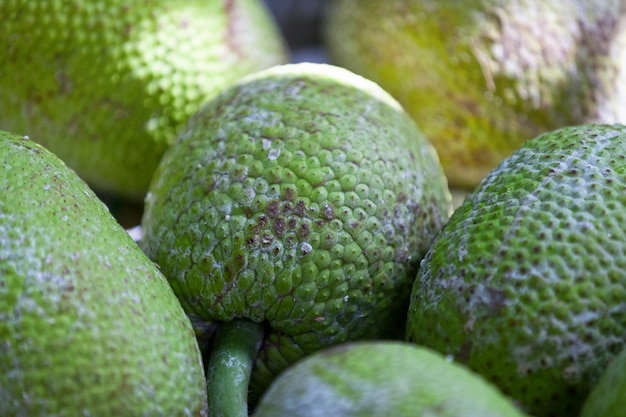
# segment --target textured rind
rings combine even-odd
[[[24,138],[0,132],[0,415],[15,417],[136,416],[206,416],[206,384],[199,350],[190,322],[165,279],[81,179],[53,155],[38,144]]]
[[[208,321],[227,321],[239,316],[266,323],[272,328],[260,353],[253,380],[265,385],[273,376],[307,352],[350,339],[402,335],[403,317],[417,264],[451,212],[449,191],[434,149],[423,137],[414,123],[390,96],[376,85],[343,69],[319,64],[283,65],[257,74],[222,93],[198,113],[162,160],[145,201],[143,249],[163,270],[187,312]]]
[[[254,413],[256,417],[318,417],[332,416],[353,417],[384,416],[411,417],[419,416],[446,417],[523,417],[522,413],[491,384],[462,366],[449,361],[438,353],[425,348],[396,342],[354,342],[330,348],[310,355],[287,370],[276,379],[262,398]]]
[[[566,128],[547,133],[528,142],[492,172],[455,212],[423,260],[412,290],[407,332],[408,340],[430,347],[453,357],[492,381],[536,416],[576,415],[583,400],[610,359],[625,346],[626,336],[626,127],[622,125],[589,125]]]
[[[1,2],[0,49],[0,129],[28,135],[55,153],[95,188],[137,199],[143,199],[156,164],[178,130],[199,107],[221,89],[244,75],[287,61],[285,45],[267,11],[258,0],[204,1],[154,0],[150,1],[128,0],[7,0]]]
[[[623,351],[608,363],[600,379],[586,399],[579,417],[618,417],[623,416],[626,409],[626,348]]]
[[[437,149],[451,186],[474,188],[487,173],[525,141],[545,131],[586,122],[616,123],[626,121],[626,72],[623,67],[626,33],[626,3],[622,0],[575,0],[555,1],[533,0],[475,0],[460,2],[454,0],[338,0],[330,2],[326,20],[325,41],[332,63],[343,66],[377,82],[394,96],[414,118]]]

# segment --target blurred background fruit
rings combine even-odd
[[[438,151],[451,186],[473,189],[488,172],[525,141],[547,130],[587,122],[626,122],[626,3],[622,0],[466,0],[336,0],[330,2],[325,20],[324,42],[331,63],[345,67],[377,82],[397,99],[414,118]]]
[[[260,0],[234,0],[225,2],[213,0],[158,0],[149,2],[134,0],[7,0],[0,3],[0,15],[4,17],[0,30],[0,61],[4,69],[0,74],[0,128],[25,135],[42,144],[61,158],[96,190],[136,201],[143,200],[151,176],[161,156],[179,129],[198,108],[220,90],[242,76],[288,60],[286,45],[271,15]]]

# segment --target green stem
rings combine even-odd
[[[264,336],[264,327],[262,323],[258,323],[245,319],[236,319],[230,322],[223,322],[219,324],[209,359],[207,373],[209,412],[209,417],[248,417],[248,387],[253,365]]]

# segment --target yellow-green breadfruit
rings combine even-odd
[[[468,366],[499,386],[504,393],[516,400],[534,417],[578,416],[582,403],[611,359],[626,346],[626,126],[590,124],[563,128],[548,132],[528,141],[490,173],[479,186],[454,213],[425,256],[414,283],[408,315],[407,337],[413,342],[433,348]]]
[[[145,234],[141,244],[148,255],[161,267],[188,313],[207,322],[217,323],[218,329],[208,367],[208,379],[219,381],[208,395],[221,405],[233,405],[233,411],[224,415],[242,415],[246,398],[260,395],[275,376],[295,361],[321,348],[351,340],[403,336],[409,292],[419,262],[451,213],[451,203],[446,180],[434,149],[398,103],[376,84],[344,69],[325,64],[304,64],[281,65],[250,76],[223,92],[195,115],[161,160],[148,193],[142,223]],[[250,389],[243,372],[224,370],[225,364],[241,364],[252,370]]]
[[[427,137],[437,149],[451,186],[473,188],[495,166],[523,143],[545,131],[584,122],[626,123],[626,3],[622,0],[387,0],[337,0],[330,2],[325,21],[325,42],[332,63],[348,68],[377,82],[394,96],[416,120]]]
[[[161,156],[178,129],[199,106],[222,88],[244,75],[286,61],[286,48],[273,20],[259,0],[218,1],[214,0],[2,0],[0,4],[0,66],[0,129],[27,135],[56,154],[97,190],[141,200],[145,194],[152,174]]]
[[[0,414],[4,417],[95,417],[126,416],[199,417],[207,415],[206,385],[201,357],[191,324],[166,280],[80,178],[53,154],[27,138],[0,131]]]

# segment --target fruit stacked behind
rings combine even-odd
[[[40,68],[34,72],[23,70],[1,76],[6,85],[19,85],[9,100],[1,100],[0,108],[7,117],[0,127],[20,126],[17,133],[28,134],[38,119],[45,122],[32,139],[46,141],[46,133],[73,140],[70,151],[78,153],[84,167],[96,166],[94,161],[108,154],[113,155],[114,172],[118,170],[118,161],[136,158],[130,174],[104,174],[100,171],[91,177],[90,183],[112,191],[115,187],[107,181],[122,183],[122,188],[115,191],[110,203],[116,214],[127,210],[128,205],[119,203],[118,196],[136,198],[143,195],[147,189],[136,186],[138,182],[146,183],[164,150],[176,136],[182,150],[188,140],[193,143],[177,163],[173,157],[161,163],[171,165],[171,173],[157,180],[146,201],[152,208],[143,221],[151,223],[152,232],[142,247],[159,263],[166,274],[191,319],[203,347],[224,353],[219,336],[214,340],[219,321],[232,316],[241,324],[242,310],[250,309],[253,321],[262,323],[256,330],[264,340],[248,344],[256,371],[252,386],[256,391],[254,403],[269,381],[294,361],[322,347],[365,335],[363,331],[351,331],[367,323],[379,322],[367,337],[378,338],[384,334],[374,329],[382,322],[397,322],[397,327],[402,329],[406,314],[391,312],[405,301],[393,301],[389,291],[397,282],[363,279],[363,272],[387,271],[389,277],[400,277],[393,270],[414,271],[426,249],[416,249],[397,240],[409,224],[428,232],[426,238],[432,240],[447,218],[446,198],[438,180],[427,181],[428,185],[413,181],[408,185],[402,182],[413,168],[420,169],[430,165],[421,161],[410,167],[396,164],[403,158],[386,155],[384,134],[364,140],[375,147],[359,149],[363,145],[350,141],[360,136],[369,122],[386,131],[391,129],[396,137],[413,135],[396,127],[404,124],[378,108],[381,119],[369,117],[372,104],[363,109],[357,104],[366,102],[362,95],[356,104],[345,99],[340,109],[333,107],[334,94],[346,86],[327,85],[323,89],[314,81],[318,76],[328,82],[323,66],[306,69],[293,84],[283,85],[288,97],[282,95],[280,84],[291,76],[279,71],[266,73],[273,83],[273,88],[260,89],[254,94],[239,101],[224,93],[220,102],[216,91],[225,91],[243,74],[226,67],[220,68],[222,76],[228,78],[219,88],[206,80],[200,83],[211,88],[211,92],[189,93],[194,88],[167,81],[167,76],[185,73],[190,67],[179,68],[198,47],[185,52],[182,46],[200,42],[202,27],[188,31],[198,13],[187,14],[174,2],[158,2],[163,8],[145,15],[143,7],[127,7],[130,2],[110,1],[109,8],[72,2],[76,8],[72,24],[89,26],[91,35],[70,40],[63,25],[68,19],[56,19],[53,11],[62,10],[60,2],[41,2],[5,2],[0,8],[10,8],[11,23],[2,30],[18,32],[15,23],[26,17],[22,35],[29,48],[19,48],[19,36],[11,36],[6,61],[20,69],[17,51],[33,50],[44,36],[60,36],[61,43],[40,56],[45,65],[27,58],[24,68]],[[415,384],[413,390],[431,390],[436,386],[433,399],[441,394],[441,399],[426,405],[426,411],[442,415],[452,409],[455,414],[478,412],[485,415],[498,404],[506,404],[499,415],[515,414],[503,393],[515,400],[520,409],[536,416],[561,416],[578,414],[583,401],[598,380],[601,372],[623,347],[624,308],[622,250],[624,195],[623,126],[584,126],[556,131],[538,138],[522,147],[523,142],[561,125],[595,121],[615,121],[623,118],[624,68],[620,45],[624,42],[623,1],[546,2],[470,1],[463,3],[469,9],[460,14],[456,2],[398,1],[388,2],[359,2],[337,1],[327,10],[335,10],[326,16],[326,40],[333,62],[352,68],[374,79],[395,96],[415,118],[438,150],[449,178],[455,184],[474,188],[479,180],[486,179],[455,213],[426,256],[414,284],[406,340],[434,348],[454,361],[454,366],[466,365],[476,373],[466,382],[452,381],[423,384],[430,379],[408,374],[412,366],[403,367],[400,360],[393,365],[399,368],[380,391],[404,392],[397,385]],[[213,7],[216,27],[226,28],[226,36],[211,37],[211,42],[229,41],[225,50],[233,51],[238,39],[258,41],[266,46],[251,46],[252,56],[259,50],[267,54],[255,63],[256,69],[284,61],[283,42],[263,11],[251,2],[207,2],[201,7]],[[377,366],[373,359],[379,348],[386,354],[405,355],[391,346],[375,346],[365,359],[358,359],[358,352],[344,371],[348,379],[318,377],[307,379],[317,371],[304,371],[303,376],[292,377],[312,385],[289,384],[290,394],[271,398],[273,404],[288,404],[288,415],[295,415],[293,406],[304,414],[321,412],[308,395],[321,395],[323,389],[334,390],[333,398],[345,405],[347,396],[353,400],[383,382],[362,381],[350,375],[367,375],[369,364]],[[0,238],[5,248],[0,254],[0,280],[4,280],[5,312],[0,312],[11,326],[17,323],[11,315],[24,310],[15,303],[15,279],[28,274],[15,274],[15,259],[22,255],[12,233]],[[48,385],[34,393],[28,392],[16,383],[13,392],[7,388],[14,383],[5,378],[0,385],[0,403],[14,408],[0,409],[11,415],[36,415],[37,407],[44,408],[37,395],[48,394],[52,405],[59,395]],[[140,144],[120,147],[109,144],[129,143],[137,137],[145,138],[145,127],[156,126],[148,121],[164,118],[174,102],[180,104],[181,89],[199,101],[184,108],[186,113],[173,116],[178,127],[169,126],[158,135],[168,145]],[[615,371],[603,379],[585,412],[593,414],[594,410],[620,410],[620,385],[605,382],[619,380],[619,373]],[[11,357],[6,374],[7,378],[28,378],[28,360],[17,359],[34,345],[26,342],[18,351],[8,335],[18,327],[4,329],[4,358]],[[81,48],[75,43],[103,41],[129,42],[121,51],[114,45],[103,47],[101,54],[87,65],[64,69],[63,48],[78,62],[93,48]],[[124,100],[143,97],[142,82],[152,86],[156,96],[144,99],[143,104],[159,103],[141,123],[130,129],[122,122],[136,118]],[[84,373],[84,367],[73,367],[71,358],[62,355],[59,363],[76,374],[64,374],[63,380],[92,378],[94,391],[102,388],[102,377],[96,365],[91,373]],[[412,415],[419,406],[416,395],[405,391],[403,395],[389,396],[382,406],[399,407],[397,415]],[[478,373],[496,386],[478,394],[487,408],[481,409],[464,406],[460,396],[472,390],[467,384],[484,384]],[[89,113],[78,93],[100,88],[104,89],[89,95],[103,112],[85,125],[92,132],[86,135],[77,134],[83,119],[88,120]],[[92,85],[84,87],[76,73],[96,74],[102,61],[112,58],[121,60],[102,66],[107,75],[103,78],[117,85],[126,85],[122,98],[97,76],[88,77]],[[422,209],[422,203],[411,205],[418,194],[433,192],[428,186],[436,188],[430,205],[425,205],[429,214],[401,220],[402,209],[414,207],[413,214]],[[192,184],[186,192],[165,197],[164,214],[154,215],[154,207],[164,194],[163,185],[168,182],[181,185]],[[230,370],[217,370],[217,377],[209,375],[209,393],[217,382],[230,397],[236,397],[227,380]],[[138,41],[147,35],[157,46],[172,29],[176,34],[167,41],[181,37],[175,46],[152,49]],[[141,410],[142,404],[128,405],[138,397],[136,390],[128,390],[129,395],[112,402],[108,410],[127,407]],[[376,255],[392,240],[396,245],[390,267],[383,267],[383,257],[377,261]],[[181,399],[187,416],[194,407],[201,416],[205,411],[201,397]],[[13,222],[16,215],[12,206],[0,198],[0,220]],[[352,191],[367,204],[368,195],[381,212],[369,211],[348,197]],[[384,154],[385,168],[371,176],[367,174],[369,163]],[[177,415],[169,403],[154,403],[154,415]],[[415,355],[410,364],[441,360],[441,372],[448,372],[443,358]],[[380,30],[361,33],[354,28],[367,29],[372,25],[363,20],[366,13],[374,14]],[[94,317],[103,312],[103,324],[109,319],[110,308],[89,302]],[[65,390],[59,413],[71,413],[72,392]],[[44,92],[21,80],[34,75],[47,82]],[[229,401],[216,407],[232,407],[240,411],[245,404],[248,387],[243,386],[243,401]],[[197,377],[204,370],[190,359],[186,361],[190,367],[194,386],[200,386]],[[104,10],[114,10],[118,18],[112,25],[98,21],[97,15],[107,16]],[[284,323],[277,334],[265,314],[266,305],[272,317],[280,317]],[[179,130],[200,107],[200,103],[214,102],[190,124]],[[236,68],[251,72],[257,71],[241,63],[248,55],[235,53]],[[120,353],[121,361],[145,363],[141,355]],[[382,404],[367,406],[367,398],[354,401],[356,410],[366,408],[370,412]],[[123,37],[97,35],[116,27],[125,27]],[[319,43],[319,32],[290,42],[290,46],[311,40]],[[135,200],[134,218],[125,225],[132,226],[143,210],[143,204]],[[309,9],[314,22],[320,23],[319,1]],[[324,54],[304,55],[293,54],[296,59],[324,60]],[[142,69],[164,69],[168,64],[170,69],[134,79],[134,74],[146,74]],[[321,361],[318,366],[329,366],[327,360],[337,353],[329,351],[328,359],[323,354],[312,359]],[[387,178],[377,194],[372,178],[377,176]],[[169,54],[176,52],[166,64],[159,60],[158,52],[164,50]],[[358,221],[358,213],[370,215],[381,223]],[[39,28],[49,24],[60,25],[61,29],[47,33]],[[312,237],[302,235],[303,225],[316,227]],[[50,233],[51,222],[33,232],[33,240],[42,231]],[[235,120],[227,121],[228,106],[234,103]],[[391,145],[410,156],[410,145]],[[295,2],[285,2],[276,7],[299,9]],[[100,141],[106,132],[114,134],[115,142]],[[33,373],[46,376],[54,382],[55,371]],[[454,79],[452,90],[447,90],[442,80]],[[458,401],[450,397],[453,388],[461,391]],[[533,20],[546,19],[546,24],[527,26]],[[332,286],[328,286],[333,268],[338,272]],[[36,316],[34,320],[55,321],[52,316]],[[285,314],[288,310],[297,315],[296,324]],[[298,215],[291,229],[288,213]],[[370,294],[361,305],[356,294],[362,294]],[[181,318],[182,329],[189,329],[188,318]],[[154,397],[165,398],[167,393],[150,391]],[[297,328],[299,332],[295,339],[289,334],[290,328]],[[129,69],[127,75],[110,75],[116,71]],[[319,234],[329,236],[326,243],[314,237]],[[495,165],[512,152],[516,152],[500,166]],[[205,271],[204,276],[189,272],[195,268]],[[169,296],[163,296],[160,303],[173,303]],[[174,350],[167,346],[162,354],[164,358]],[[102,127],[100,121],[113,122],[114,126]],[[81,213],[75,222],[80,223],[88,213]],[[42,10],[47,17],[41,21],[36,18]],[[359,347],[346,347],[346,352],[357,352]],[[399,170],[396,180],[389,178],[394,170]],[[240,245],[241,236],[247,236],[246,245]],[[181,38],[190,34],[195,35],[193,41]],[[54,69],[51,75],[41,76],[47,69]],[[193,358],[196,347],[185,353]],[[43,294],[55,295],[54,290],[46,289]],[[306,188],[303,180],[318,187]],[[389,192],[396,194],[395,201],[389,200]],[[341,293],[343,286],[349,286],[349,293]],[[146,376],[160,369],[146,369]],[[102,298],[112,306],[114,298]],[[227,312],[227,306],[235,307],[235,313]],[[313,339],[320,335],[325,339],[322,343]],[[436,227],[427,225],[429,219],[437,223]],[[119,314],[124,315],[127,307],[122,305]],[[369,90],[360,81],[358,89]],[[77,145],[81,137],[86,140],[84,145]],[[550,39],[550,45],[541,44],[542,40]],[[355,120],[350,118],[356,112],[361,115]],[[454,146],[440,144],[454,140]],[[338,119],[349,120],[343,127]],[[377,72],[375,63],[385,67]],[[384,318],[385,314],[393,314],[394,319]],[[384,40],[383,36],[392,36],[393,41]],[[72,297],[72,292],[64,292],[64,297]],[[215,413],[217,408],[213,405],[208,412]],[[385,94],[375,93],[376,101]],[[57,103],[83,103],[76,106]],[[360,265],[365,269],[357,271],[354,265]],[[308,303],[305,311],[299,301]],[[425,172],[436,172],[431,165]],[[73,97],[78,101],[59,101]],[[435,111],[436,117],[423,115]],[[156,322],[169,319],[157,316]],[[133,68],[138,59],[144,63]],[[417,236],[414,229],[406,235]],[[354,75],[345,73],[346,81]],[[121,285],[126,290],[130,280]],[[31,285],[33,281],[26,277],[25,282]],[[122,62],[130,56],[128,66]],[[67,275],[68,282],[77,278]],[[394,128],[384,127],[390,121]],[[214,144],[202,151],[208,142]],[[316,100],[323,104],[318,110]],[[52,128],[59,119],[62,124]],[[302,116],[311,113],[310,120]],[[95,142],[99,148],[89,148]],[[86,326],[78,320],[76,326]],[[419,33],[414,31],[418,21]],[[122,131],[132,133],[123,137]],[[350,54],[356,47],[358,54]],[[56,257],[50,255],[45,262]],[[170,390],[178,395],[176,388]]]
[[[546,131],[569,125],[589,122],[604,123],[624,122],[626,118],[626,23],[626,5],[623,0],[570,0],[556,1],[534,0],[364,0],[340,0],[330,2],[324,33],[329,57],[332,63],[348,68],[378,83],[395,97],[415,119],[437,149],[451,186],[473,189],[484,176],[522,143]]]
[[[259,0],[213,1],[196,0],[192,1],[162,0],[148,2],[123,0],[74,1],[8,0],[0,3],[0,13],[4,22],[0,28],[0,62],[7,70],[0,72],[0,129],[25,135],[49,148],[98,191],[142,201],[152,174],[160,158],[178,130],[200,106],[227,85],[244,75],[288,61],[285,44],[268,12]]]

